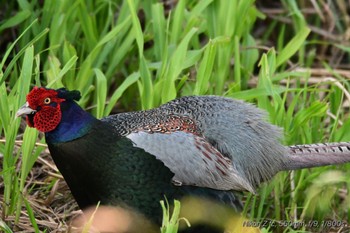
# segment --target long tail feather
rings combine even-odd
[[[337,143],[322,143],[318,144],[298,145],[288,147],[289,154],[288,159],[283,170],[293,170],[305,168],[315,167],[329,165],[340,164],[350,162],[350,142],[341,142]]]

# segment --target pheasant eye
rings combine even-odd
[[[51,99],[49,98],[45,98],[44,100],[44,104],[50,104],[51,103]]]

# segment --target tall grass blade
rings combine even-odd
[[[277,56],[276,61],[276,66],[278,67],[288,60],[288,59],[298,51],[305,42],[306,39],[310,32],[310,29],[307,27],[303,27],[298,32],[287,44],[279,53]]]
[[[94,69],[94,70],[96,77],[96,86],[98,91],[95,91],[96,95],[95,100],[96,98],[96,112],[95,116],[98,118],[100,118],[104,116],[105,104],[106,104],[107,88],[107,82],[106,78],[100,69]]]
[[[131,75],[127,77],[124,81],[117,89],[113,94],[110,99],[105,109],[104,116],[109,115],[111,112],[116,103],[122,95],[126,89],[139,80],[140,76],[140,74],[138,73],[132,73]]]

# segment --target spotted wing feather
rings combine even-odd
[[[170,133],[178,131],[187,132],[201,137],[225,157],[232,161],[232,167],[235,174],[239,174],[240,180],[246,181],[246,190],[254,188],[262,182],[267,180],[285,167],[286,155],[287,155],[286,148],[280,144],[281,132],[279,128],[270,124],[265,121],[266,116],[264,112],[245,102],[216,96],[191,96],[180,98],[169,102],[157,108],[145,111],[118,114],[102,119],[113,125],[119,133],[126,136],[134,132],[144,131],[150,133]],[[179,149],[176,153],[169,155],[174,157],[187,156],[186,160],[178,158],[179,166],[185,166],[185,162],[190,160],[196,154],[184,153],[189,148],[181,145],[177,145]],[[191,167],[193,173],[203,165]],[[227,186],[233,183],[227,180]],[[205,180],[206,176],[201,178]],[[189,146],[193,144],[186,144]]]
[[[247,181],[242,179],[235,168],[232,162],[229,158],[225,157],[214,147],[201,137],[188,132],[178,131],[170,133],[149,133],[142,131],[131,133],[127,137],[133,142],[135,146],[143,149],[147,152],[153,155],[160,160],[174,173],[173,182],[176,185],[191,185],[222,190],[247,190],[253,192],[253,189]]]

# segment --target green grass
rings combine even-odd
[[[164,5],[156,1],[121,0],[77,1],[34,1],[21,0],[5,4],[0,13],[4,16],[0,24],[1,61],[0,66],[0,129],[1,135],[0,152],[3,156],[1,166],[2,191],[0,229],[11,233],[9,226],[20,222],[21,209],[30,216],[32,227],[36,232],[45,230],[36,223],[36,215],[27,199],[31,192],[25,185],[29,171],[45,147],[35,145],[38,135],[37,130],[20,127],[20,119],[15,118],[15,112],[25,101],[25,96],[34,85],[55,88],[64,87],[80,90],[83,97],[78,104],[88,109],[97,117],[102,117],[116,111],[125,111],[152,108],[177,97],[188,95],[218,95],[241,99],[252,102],[269,113],[271,122],[284,128],[285,138],[283,143],[287,145],[317,142],[340,141],[350,141],[350,121],[344,104],[348,99],[349,79],[348,65],[350,46],[327,31],[324,22],[332,23],[332,18],[322,19],[322,14],[313,13],[305,17],[304,9],[323,9],[320,1],[315,1],[317,5],[308,5],[303,1],[281,1],[278,9],[284,9],[278,18],[274,13],[263,12],[256,7],[253,0],[233,0],[229,1],[207,0],[179,0],[171,10],[164,9]],[[300,221],[321,221],[329,219],[340,220],[350,223],[349,194],[339,195],[344,190],[349,190],[349,165],[280,173],[270,182],[261,186],[258,195],[245,194],[245,206],[244,213],[252,219],[264,219]],[[333,34],[344,34],[347,28],[343,4],[349,7],[345,0],[331,3],[330,14],[337,18]],[[287,226],[279,230],[289,232],[295,232],[292,227]],[[177,224],[177,220],[170,220],[170,228]],[[333,81],[323,80],[323,76],[332,77]],[[15,216],[14,221],[8,221],[8,216]],[[309,229],[304,227],[297,232],[303,232]],[[15,141],[23,138],[23,143]],[[161,232],[177,232],[172,230]]]

